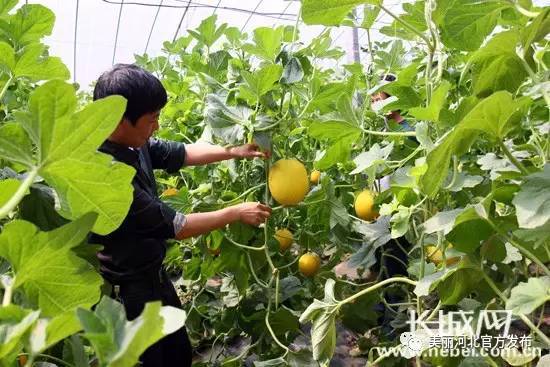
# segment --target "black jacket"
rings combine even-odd
[[[115,160],[128,164],[136,169],[136,174],[133,179],[132,183],[134,190],[132,203],[128,213],[120,227],[111,233],[104,236],[93,234],[90,239],[90,243],[103,245],[104,249],[98,253],[101,273],[109,281],[115,284],[126,281],[142,279],[158,271],[161,267],[166,251],[166,240],[175,237],[173,222],[176,212],[158,198],[157,191],[153,169],[163,169],[170,173],[176,172],[183,166],[185,158],[185,146],[180,143],[150,139],[148,143],[138,150],[134,150],[109,141],[103,143],[99,151],[113,156]]]

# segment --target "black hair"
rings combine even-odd
[[[392,82],[396,80],[396,76],[393,74],[384,74],[380,76],[380,79],[381,81]],[[385,91],[381,92],[385,94],[389,97],[392,96],[387,92]]]
[[[121,95],[127,99],[127,104],[124,116],[134,125],[143,114],[159,111],[167,104],[167,94],[165,89],[159,79],[149,72],[136,65],[130,64],[115,64],[112,69],[105,72],[100,76],[95,86],[93,94],[93,100],[97,100],[112,95]]]
[[[396,76],[392,74],[383,74],[385,75],[381,75],[380,80],[391,82],[395,81],[396,80]]]

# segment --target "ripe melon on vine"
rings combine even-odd
[[[321,174],[321,172],[317,170],[313,170],[310,175],[310,180],[312,184],[318,184]]]
[[[269,189],[273,198],[281,205],[295,205],[301,202],[309,191],[309,178],[305,166],[296,159],[281,159],[274,163],[269,172],[268,183]]]
[[[173,187],[170,187],[168,188],[162,192],[161,196],[165,197],[174,196],[178,195],[179,192],[178,189],[177,189]]]
[[[441,250],[437,246],[431,245],[426,245],[425,250],[425,254],[428,259],[437,266],[443,262],[443,255]],[[448,256],[447,254],[445,261],[447,266],[453,265],[460,261],[460,256]],[[448,244],[446,249],[451,249],[453,248],[452,244]]]
[[[307,277],[311,277],[317,273],[319,269],[321,264],[321,260],[317,254],[312,252],[307,253],[302,255],[299,259],[299,269],[302,274]]]
[[[275,239],[279,242],[279,247],[281,252],[285,251],[292,245],[293,241],[293,237],[292,232],[285,228],[282,228],[277,230],[274,235]]]
[[[373,220],[378,217],[379,213],[375,210],[374,199],[374,194],[369,190],[363,190],[357,197],[354,204],[356,215],[360,218],[364,220],[369,221]]]

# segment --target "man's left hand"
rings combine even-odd
[[[254,158],[258,157],[263,158],[269,158],[271,154],[269,151],[265,152],[260,151],[258,144],[246,144],[239,146],[231,147],[230,150],[231,153],[234,158]]]

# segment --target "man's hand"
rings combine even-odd
[[[271,153],[270,151],[264,152],[260,151],[258,144],[246,144],[229,148],[231,155],[235,158],[254,158],[258,157],[263,158],[269,158]]]
[[[232,208],[237,212],[238,218],[243,223],[255,226],[258,226],[266,221],[270,217],[272,210],[271,208],[265,205],[258,202],[248,202],[236,205]]]

